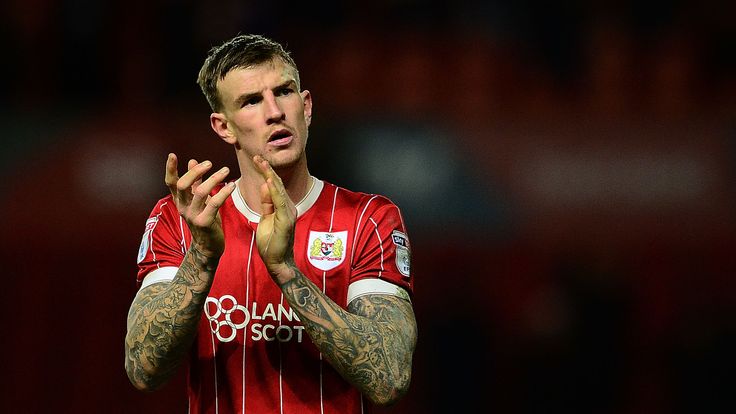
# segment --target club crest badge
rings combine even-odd
[[[409,242],[407,236],[403,233],[396,230],[392,232],[392,240],[396,248],[396,264],[397,268],[402,275],[406,277],[410,277],[410,264],[411,260],[410,256]]]
[[[321,270],[326,271],[333,269],[340,265],[345,260],[345,250],[347,242],[347,231],[335,232],[320,232],[310,231],[309,242],[307,246],[307,256],[310,263],[317,268]]]

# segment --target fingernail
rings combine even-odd
[[[211,166],[211,162],[209,161],[205,161],[200,164],[205,167],[209,167]]]
[[[228,167],[224,167],[219,170],[219,173],[225,173],[229,171],[229,168]]]

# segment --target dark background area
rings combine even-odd
[[[303,87],[313,92],[315,110],[308,149],[311,174],[351,189],[386,194],[402,208],[412,242],[415,307],[420,330],[412,389],[397,406],[382,413],[736,413],[736,252],[736,3],[711,1],[471,2],[393,0],[346,2],[149,1],[9,0],[0,4],[1,77],[0,218],[0,262],[5,270],[0,312],[5,329],[0,356],[1,412],[114,413],[185,413],[183,375],[156,394],[137,393],[128,382],[122,365],[127,309],[135,293],[135,258],[146,218],[156,199],[166,194],[162,173],[167,152],[236,167],[233,151],[208,128],[209,109],[194,80],[208,48],[238,33],[262,33],[286,44],[299,64]]]

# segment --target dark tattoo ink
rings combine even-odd
[[[186,255],[174,279],[167,283],[156,283],[141,290],[133,301],[128,316],[128,330],[125,341],[126,357],[125,365],[127,373],[132,383],[139,389],[154,390],[171,378],[189,350],[195,336],[198,324],[218,261],[210,259],[201,253],[196,247],[192,246]]]
[[[392,295],[366,295],[355,299],[348,305],[348,311],[341,308],[326,296],[294,266],[290,265],[297,276],[280,286],[285,296],[299,317],[311,339],[338,372],[371,400],[380,404],[387,404],[395,401],[405,393],[410,382],[412,357],[416,342],[417,332],[416,323],[411,305],[407,300]]]

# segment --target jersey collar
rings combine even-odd
[[[307,211],[317,200],[324,186],[324,182],[310,175],[311,181],[310,188],[305,196],[295,206],[297,210],[297,217],[299,217]],[[240,177],[236,182],[236,189],[231,195],[233,202],[236,207],[249,221],[257,223],[260,221],[260,215],[251,209],[244,200],[239,190],[240,181]]]

